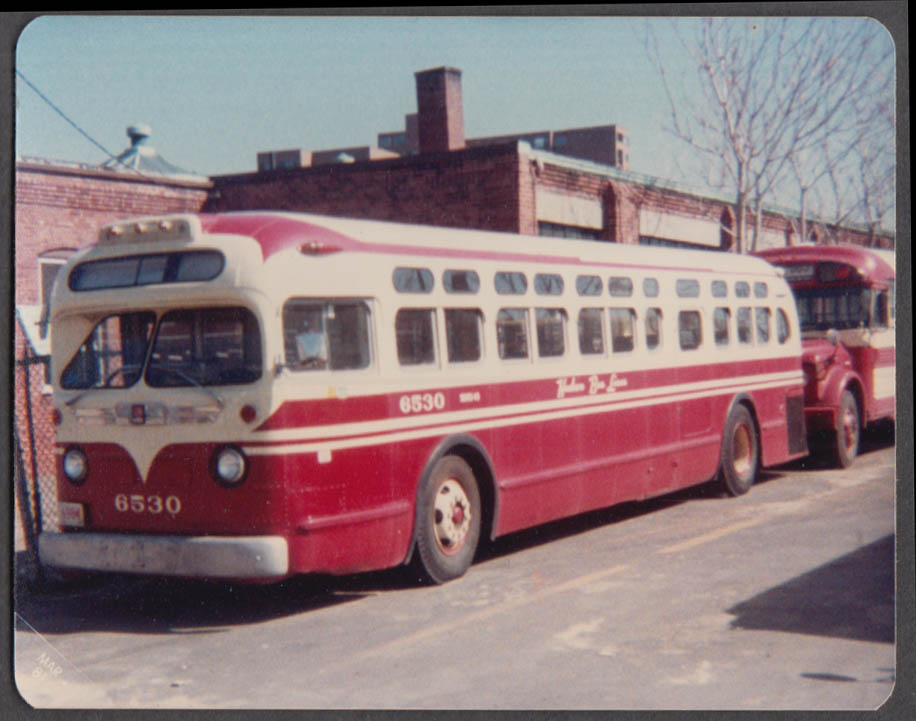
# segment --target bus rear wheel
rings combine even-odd
[[[836,465],[842,468],[847,468],[852,464],[857,455],[861,432],[858,403],[853,393],[847,390],[842,395],[836,428],[833,434],[831,446],[832,454]]]
[[[461,576],[467,571],[475,555],[480,536],[482,511],[479,489],[472,469],[461,457],[448,455],[438,460],[418,491],[417,506],[416,553],[414,559],[421,578],[425,581],[440,584]]]
[[[755,480],[758,463],[758,443],[756,427],[750,412],[744,405],[739,404],[735,406],[729,414],[724,429],[720,456],[719,483],[726,492],[733,496],[742,495],[748,491]]]

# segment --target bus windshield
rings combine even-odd
[[[142,375],[150,387],[212,386],[251,383],[261,377],[262,369],[260,333],[257,321],[249,310],[237,307],[172,310],[163,314],[157,323],[153,312],[133,312],[108,316],[98,323],[66,367],[61,377],[61,386],[66,389],[125,388],[134,385]]]
[[[871,291],[866,288],[825,288],[794,289],[797,302],[800,322],[802,331],[826,330],[832,328],[838,330],[868,327]]]

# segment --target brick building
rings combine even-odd
[[[630,171],[630,141],[626,129],[611,125],[466,139],[464,129],[460,70],[444,67],[416,73],[417,113],[405,115],[405,129],[377,134],[380,147],[343,148],[316,153],[302,150],[259,152],[256,172],[213,177],[213,190],[204,210],[276,209],[518,233],[575,237],[616,242],[733,249],[734,214],[731,200]],[[797,213],[769,209],[760,218],[760,248],[797,243]],[[893,236],[851,228],[833,228],[811,221],[808,240],[870,244],[893,248]]]

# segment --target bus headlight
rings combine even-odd
[[[84,452],[79,449],[74,447],[67,450],[63,457],[63,461],[62,465],[64,474],[69,481],[75,485],[80,485],[85,482],[88,476],[88,460]]]
[[[211,474],[217,483],[226,487],[236,487],[244,481],[248,472],[248,461],[244,453],[239,449],[233,446],[225,446],[215,450],[211,463]]]

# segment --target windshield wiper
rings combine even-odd
[[[94,385],[83,390],[82,392],[65,402],[65,405],[72,406],[92,391],[107,389],[112,387],[111,384],[114,379],[123,374],[130,372],[136,372],[137,376],[132,383],[126,384],[125,388],[133,385],[139,377],[140,366],[129,366],[125,365],[118,368],[108,375],[102,383]]]
[[[150,363],[147,368],[147,372],[152,371],[163,372],[172,374],[178,377],[201,390],[216,401],[221,411],[225,404],[222,398],[195,378],[176,368],[167,365],[156,363]]]

